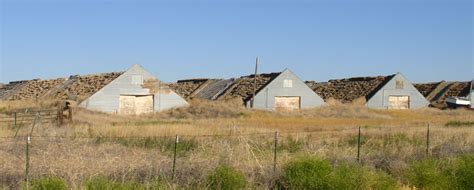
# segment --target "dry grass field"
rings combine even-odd
[[[29,175],[32,180],[48,177],[60,178],[65,181],[68,189],[90,189],[90,181],[98,178],[127,189],[201,189],[214,187],[209,183],[210,175],[220,165],[229,166],[244,175],[246,183],[242,188],[251,189],[267,189],[277,186],[289,188],[284,181],[289,179],[286,172],[287,164],[302,158],[317,158],[327,160],[334,166],[344,162],[357,163],[357,146],[358,126],[362,129],[360,166],[368,168],[372,171],[381,171],[395,179],[397,188],[428,187],[425,183],[415,184],[407,174],[413,161],[431,158],[439,160],[449,160],[474,153],[474,112],[470,110],[440,110],[430,108],[410,111],[388,110],[371,110],[362,106],[334,104],[320,108],[289,113],[280,113],[243,109],[238,101],[219,102],[192,101],[189,107],[176,109],[161,113],[138,116],[123,116],[106,114],[75,108],[73,122],[61,127],[44,124],[33,129],[29,157],[30,162]],[[0,184],[6,189],[16,189],[24,186],[26,155],[25,136],[31,133],[31,126],[24,126],[20,129],[8,127],[0,127]],[[0,102],[0,112],[5,113],[14,110],[29,108],[54,108],[58,102],[50,101],[36,102]],[[175,135],[179,135],[177,150],[175,178],[171,178]],[[278,132],[276,170],[274,172],[274,146],[275,132]],[[431,124],[430,135],[429,155],[426,155],[427,124]],[[373,186],[360,186],[372,188],[379,189]]]

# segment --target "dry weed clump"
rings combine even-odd
[[[217,101],[195,100],[191,100],[189,106],[187,107],[178,108],[158,114],[154,114],[153,117],[156,117],[164,119],[170,118],[187,119],[198,119],[221,118],[236,118],[241,117],[247,115],[249,111],[244,108],[242,101],[237,99],[225,101]]]

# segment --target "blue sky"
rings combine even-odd
[[[469,80],[474,77],[473,46],[474,6],[471,0],[306,0],[216,1],[210,0],[204,1],[178,0],[174,1],[128,0],[0,0],[1,42],[0,82],[27,79],[65,77],[75,74],[84,74],[125,70],[134,63],[139,63],[164,81],[174,81],[178,79],[203,77],[216,78],[227,78],[253,73],[255,56],[260,56],[260,72],[272,72],[290,68],[304,80],[326,81],[330,79],[357,76],[383,75],[401,72],[411,81],[418,82],[449,80]]]

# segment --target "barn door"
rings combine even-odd
[[[286,111],[299,110],[301,106],[301,104],[300,97],[275,97],[275,110],[278,111]]]
[[[389,96],[389,105],[388,109],[409,109],[409,96]]]
[[[135,114],[136,110],[135,105],[135,96],[120,96],[119,101],[119,114],[130,115],[131,115]]]
[[[149,95],[145,96],[136,96],[135,100],[135,104],[136,110],[135,114],[140,115],[138,114],[149,113],[153,112],[153,96]]]
[[[121,95],[119,101],[119,114],[130,115],[137,115],[145,113],[149,113],[153,112],[153,96],[149,95],[143,96],[139,96]]]

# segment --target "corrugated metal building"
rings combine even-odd
[[[199,98],[199,99],[218,100],[241,99],[246,107],[251,107],[251,102],[254,90],[256,91],[253,108],[257,109],[276,110],[290,110],[312,108],[324,105],[324,100],[313,91],[290,70],[287,69],[282,72],[276,73],[267,73],[255,75],[243,76],[238,78],[226,79],[195,79],[181,80],[172,85],[173,89],[188,99]],[[257,85],[255,89],[255,81],[257,81]]]
[[[365,104],[368,108],[383,109],[414,109],[426,107],[430,104],[425,98],[401,73],[388,76],[368,77],[360,77],[335,80],[331,80],[326,83],[318,83],[316,84],[306,83],[325,99],[333,98],[344,103],[350,103],[360,99],[365,100]]]
[[[157,112],[177,107],[186,106],[188,103],[165,85],[161,85],[161,82],[139,65],[133,65],[132,67],[79,104],[79,106],[87,109],[111,113],[126,114],[139,114],[153,112]]]
[[[321,106],[325,104],[324,100],[307,86],[303,81],[296,76],[293,72],[287,69],[282,72],[270,80],[263,86],[257,91],[253,101],[253,108],[257,109],[278,110],[276,111],[285,110],[293,110],[313,108]],[[247,107],[251,106],[252,100],[252,96],[245,98],[245,103]]]

